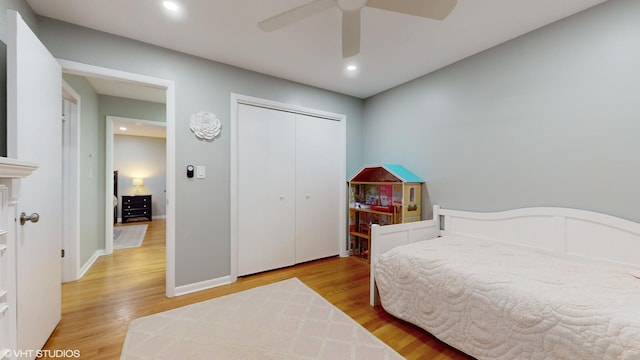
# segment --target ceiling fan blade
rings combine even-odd
[[[355,11],[342,11],[342,48],[343,58],[347,58],[355,55],[360,52],[360,43],[361,21],[361,14],[360,10]]]
[[[262,21],[258,22],[257,26],[262,30],[268,32],[274,31],[304,19],[310,16],[327,9],[335,5],[335,0],[316,0],[292,9]]]
[[[411,15],[427,18],[439,20],[446,18],[457,4],[457,0],[368,0],[366,6]]]

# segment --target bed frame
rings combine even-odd
[[[382,226],[371,225],[371,250],[370,301],[372,307],[380,303],[374,277],[376,264],[381,254],[397,246],[434,238],[444,235],[462,235],[516,245],[535,251],[582,259],[596,260],[625,266],[632,270],[640,270],[640,223],[630,221],[603,214],[577,209],[547,207],[536,207],[488,213],[481,213],[442,209],[438,206],[434,206],[434,219],[404,224]]]

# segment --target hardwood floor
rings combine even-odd
[[[369,266],[357,258],[330,258],[241,278],[236,283],[174,298],[165,298],[165,220],[155,220],[151,222],[135,222],[130,225],[144,223],[149,225],[143,245],[138,248],[116,250],[112,255],[100,257],[84,277],[78,281],[62,285],[62,319],[43,349],[80,350],[82,359],[119,359],[129,321],[140,317],[290,278],[297,277],[401,354],[410,359],[473,359],[468,356],[444,344],[420,329],[388,314],[379,306],[374,308],[369,305]]]

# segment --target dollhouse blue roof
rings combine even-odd
[[[403,166],[398,164],[383,164],[382,166],[387,170],[404,181],[405,182],[424,182],[424,180],[407,169]]]
[[[411,183],[421,183],[425,181],[401,165],[397,164],[382,164],[384,165],[367,166],[363,168],[351,177],[350,181],[399,181]],[[381,174],[381,172],[386,172],[386,174]]]

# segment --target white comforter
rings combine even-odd
[[[374,270],[383,308],[393,315],[422,327],[443,341],[479,359],[640,359],[640,280],[629,273],[630,269],[613,267],[591,262],[571,260],[524,250],[506,245],[466,237],[450,236],[398,247],[382,255]]]

